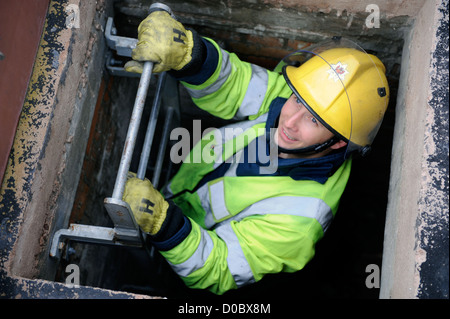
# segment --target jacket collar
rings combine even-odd
[[[289,176],[295,180],[313,180],[318,182],[324,184],[327,180],[342,164],[345,160],[343,151],[339,151],[319,158],[311,158],[307,159],[299,158],[291,159],[293,158],[286,159],[278,157],[277,169],[275,173],[268,176]],[[256,147],[266,147],[266,155],[269,156],[270,138],[270,129],[278,127],[278,120],[281,110],[287,99],[283,98],[277,98],[271,103],[266,122],[266,130],[265,143],[261,143],[261,139],[256,139]],[[251,176],[260,175],[260,167],[267,166],[269,163],[262,163],[258,157],[255,163],[240,163],[237,168],[236,173],[239,176]],[[248,159],[248,156],[243,157]],[[247,147],[245,151],[249,149]]]

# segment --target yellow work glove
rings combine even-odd
[[[129,177],[126,183],[124,191],[123,200],[129,204],[130,206],[136,221],[143,231],[151,235],[157,234],[166,218],[169,205],[167,201],[166,202],[158,190],[156,190],[148,179],[142,180],[133,176]]]
[[[193,35],[191,31],[185,29],[183,25],[171,17],[170,14],[164,11],[156,11],[151,13],[148,17],[141,22],[138,28],[138,42],[135,49],[132,52],[132,61],[127,62],[124,67],[127,72],[142,73],[143,67],[143,61],[148,61],[155,62],[153,72],[157,73],[172,70],[180,70],[192,60],[192,51],[194,44]]]

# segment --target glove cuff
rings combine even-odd
[[[192,227],[189,219],[184,216],[180,208],[171,201],[167,201],[169,204],[166,217],[159,231],[154,235],[148,234],[147,239],[147,244],[151,244],[157,249],[161,251],[166,251],[172,249],[180,243],[187,237],[190,232]]]
[[[202,40],[200,36],[196,31],[192,29],[186,28],[186,30],[192,31],[193,42],[193,46],[191,55],[191,59],[184,67],[179,70],[171,70],[167,72],[176,78],[180,78],[193,75],[199,72],[201,68],[206,57],[207,50],[205,45]]]

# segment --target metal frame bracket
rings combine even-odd
[[[141,231],[128,204],[122,200],[124,190],[138,132],[152,73],[153,62],[145,62],[143,71],[141,75],[138,89],[131,117],[112,196],[104,199],[104,206],[114,224],[114,228],[102,227],[89,225],[71,224],[68,229],[61,229],[55,232],[50,250],[50,256],[59,258],[63,247],[62,241],[66,239],[87,243],[121,245],[142,247],[145,235]],[[162,96],[165,90],[166,75],[164,71],[159,77],[143,148],[141,155],[137,177],[144,180]],[[107,22],[105,33],[108,46],[122,56],[131,56],[131,51],[135,46],[138,40],[117,36],[112,18],[110,17]],[[180,105],[173,105],[168,107],[168,112],[165,124],[164,134],[168,135],[167,129],[174,113],[174,107]],[[157,172],[153,178],[153,185],[157,187],[163,159],[158,153]],[[160,4],[153,4],[149,9],[165,10],[172,14],[167,6]],[[164,153],[167,142],[167,136],[163,136],[162,144],[164,148],[160,147],[159,152]],[[170,90],[174,90],[174,78],[168,84]],[[121,68],[117,71],[129,73]],[[172,92],[170,102],[174,101]],[[177,97],[176,102],[180,103]]]
[[[138,41],[137,39],[125,37],[117,36],[117,31],[114,25],[113,17],[108,17],[105,30],[105,36],[108,47],[112,50],[116,51],[118,55],[127,57],[131,57],[131,51],[135,48]]]

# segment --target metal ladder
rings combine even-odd
[[[130,207],[122,198],[139,128],[152,73],[153,62],[145,62],[143,71],[140,80],[118,171],[112,196],[104,199],[104,206],[114,225],[114,228],[77,224],[70,224],[69,228],[57,230],[53,236],[49,256],[59,258],[64,247],[64,240],[69,240],[94,244],[103,244],[142,247],[145,239],[136,222]],[[159,184],[164,157],[168,141],[170,124],[179,110],[178,83],[164,72],[159,75],[157,86],[138,167],[137,177],[141,179],[145,178],[149,157],[161,104],[161,99],[163,95],[167,106],[162,135],[158,151],[152,182],[156,188]],[[106,24],[105,35],[108,47],[120,56],[131,57],[131,51],[136,45],[137,39],[122,37],[116,35],[113,19],[109,17]],[[111,55],[109,54],[106,61],[109,72],[117,76],[137,76],[127,72],[121,67],[114,66],[110,63]],[[149,9],[166,10],[173,15],[169,7],[155,2]]]

